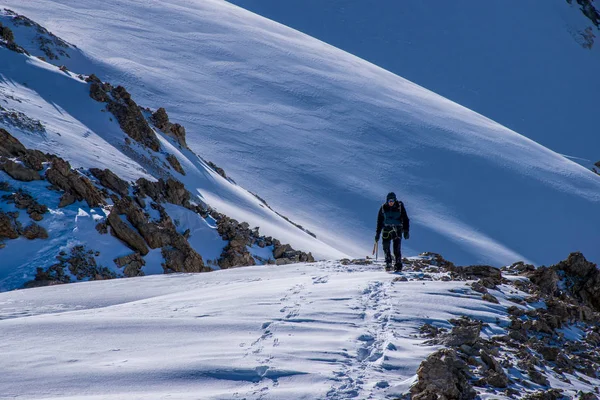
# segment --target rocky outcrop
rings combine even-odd
[[[469,382],[469,371],[466,363],[460,359],[456,351],[452,349],[442,349],[432,354],[422,363],[417,371],[418,381],[410,390],[413,400],[448,399],[466,400],[475,399],[476,395],[475,391]]]
[[[258,228],[250,229],[249,224],[242,222],[242,223],[223,215],[217,214],[213,216],[217,221],[217,229],[221,237],[230,243],[224,249],[218,261],[220,268],[230,268],[234,266],[247,266],[256,264],[254,257],[249,253],[248,246],[257,246],[263,248],[267,246],[273,246],[273,259],[263,260],[259,260],[265,263],[275,263],[279,265],[301,262],[315,262],[312,254],[294,250],[289,244],[282,244],[277,239],[261,236],[258,231]]]
[[[575,378],[583,384],[589,385],[590,379],[600,379],[600,313],[596,307],[596,294],[598,269],[595,264],[589,262],[579,253],[572,253],[567,259],[553,266],[539,268],[520,262],[502,268],[499,275],[496,269],[484,266],[458,267],[446,264],[446,267],[438,268],[437,272],[447,272],[455,280],[477,280],[469,284],[474,293],[479,293],[484,297],[494,290],[505,294],[521,292],[518,297],[505,297],[516,304],[505,309],[509,320],[508,326],[498,319],[496,325],[507,330],[502,334],[493,336],[480,334],[487,325],[483,322],[464,317],[448,320],[453,326],[450,332],[427,324],[420,331],[427,344],[442,345],[455,352],[456,356],[467,365],[467,369],[463,369],[474,388],[482,394],[496,394],[513,398],[564,398],[562,392],[550,387],[553,379],[562,380],[570,385]],[[408,260],[408,264],[415,269],[428,271],[432,266],[426,267],[417,260]],[[414,387],[415,394],[426,396],[439,389],[421,393],[425,386],[419,384]],[[428,372],[432,377],[439,373],[434,365],[424,362],[421,367],[433,369]],[[576,338],[564,333],[576,326],[578,333]],[[469,388],[463,388],[468,391],[450,398],[459,398],[469,392]],[[541,385],[545,390],[535,392]]]
[[[36,274],[35,279],[26,283],[24,287],[29,288],[59,284],[68,283],[72,281],[71,276],[74,276],[76,280],[100,280],[117,278],[116,274],[105,267],[97,265],[95,258],[100,253],[87,249],[82,245],[72,247],[69,253],[62,251],[57,257],[58,263],[54,264],[47,268],[38,267]]]
[[[2,25],[2,23],[0,23],[0,39],[8,43],[13,43],[14,41],[14,35],[11,29]]]
[[[133,253],[126,256],[120,257],[114,260],[115,264],[120,268],[123,268],[123,273],[125,277],[145,276],[144,272],[142,271],[142,267],[146,264],[144,259],[140,253]]]
[[[542,292],[547,295],[559,295],[564,291],[584,305],[593,308],[597,311],[600,311],[600,271],[595,264],[588,261],[580,252],[570,254],[567,259],[557,264],[550,267],[541,267],[534,271],[528,274],[528,276],[532,283],[538,286]]]
[[[113,211],[109,215],[107,219],[107,223],[110,227],[111,234],[125,243],[128,247],[142,255],[148,254],[149,250],[143,238],[133,229],[129,225],[125,223],[117,213]]]
[[[454,275],[457,278],[465,280],[479,280],[480,283],[487,288],[492,289],[503,282],[500,269],[491,266],[481,265],[475,265],[471,266],[449,266],[448,268]]]
[[[253,233],[249,228],[249,226],[246,222],[241,224],[237,221],[223,216],[217,221],[217,231],[223,239],[230,242],[223,250],[218,262],[219,266],[224,269],[235,267],[256,265],[256,262],[248,250],[247,246],[253,244]]]
[[[101,185],[115,192],[121,196],[128,196],[129,184],[118,176],[108,169],[103,170],[96,168],[92,168],[88,171],[99,181]]]
[[[165,261],[163,266],[165,273],[178,272],[210,272],[212,269],[204,265],[203,259],[189,244],[183,236],[180,235],[176,237],[171,246],[163,247],[161,252]]]
[[[18,157],[26,154],[27,150],[20,142],[4,129],[0,128],[0,156],[9,157]]]
[[[11,29],[5,26],[0,23],[0,44],[6,47],[10,50],[20,53],[30,54],[20,46],[17,45],[14,40],[14,35]]]
[[[168,115],[165,109],[161,107],[157,111],[153,113],[150,119],[155,126],[164,133],[176,139],[180,146],[187,149],[186,138],[186,133],[185,128],[181,125],[176,123],[174,124],[169,121]]]
[[[217,166],[217,165],[210,161],[207,161],[207,165],[217,173],[221,176],[226,179],[229,179],[226,174],[224,170],[224,169],[221,168]]]
[[[44,166],[40,165],[45,158],[41,152],[28,150],[15,138],[4,129],[0,128],[0,170],[4,171],[14,179],[27,182],[42,179],[37,171],[41,170]],[[13,158],[17,157],[22,159],[23,163],[12,161],[9,157]]]
[[[91,183],[89,179],[73,171],[69,163],[58,157],[52,157],[52,167],[46,171],[46,179],[56,187],[66,192],[65,199],[68,201],[61,201],[61,206],[72,204],[75,200],[80,201],[85,200],[89,207],[93,208],[105,204],[104,198],[99,190]]]
[[[186,174],[181,165],[178,159],[174,155],[170,154],[166,157],[166,158],[172,168],[181,174],[184,175]]]
[[[160,221],[150,221],[142,209],[129,197],[124,197],[116,203],[111,214],[120,214],[125,215],[129,223],[136,229],[139,239],[153,249],[160,248],[164,259],[163,267],[166,273],[177,272],[206,272],[212,270],[205,266],[202,258],[189,244],[186,237],[178,232],[174,224],[162,206],[156,202],[150,205],[160,213]],[[143,255],[147,253],[134,248],[133,243],[129,246],[138,251]],[[110,220],[108,224],[112,226]]]
[[[190,203],[191,195],[182,183],[176,179],[170,178],[166,180],[160,179],[156,182],[152,182],[144,178],[140,178],[136,183],[136,194],[143,196],[147,196],[153,199],[156,203],[165,202],[190,208]]]
[[[0,240],[5,239],[15,239],[19,237],[19,233],[17,227],[14,225],[13,220],[7,213],[0,211]]]
[[[21,209],[25,209],[31,219],[35,221],[40,221],[43,219],[43,215],[48,212],[48,207],[45,205],[39,203],[30,195],[20,189],[15,192],[11,194],[2,196],[5,201],[10,204],[14,204],[16,208]]]
[[[109,84],[102,83],[96,76],[92,74],[86,80],[91,83],[90,88],[90,97],[97,101],[107,103],[107,108],[116,118],[121,128],[130,138],[154,151],[160,150],[160,143],[155,133],[148,124],[140,108],[131,97],[125,88],[121,86],[114,88]]]
[[[311,253],[306,253],[301,251],[297,251],[292,248],[289,244],[281,244],[278,240],[274,239],[273,241],[274,249],[273,254],[277,265],[283,265],[292,263],[305,262],[314,262],[315,260]]]
[[[37,57],[43,59],[57,60],[61,56],[69,58],[70,56],[66,50],[71,47],[75,47],[54,35],[42,26],[32,20],[9,9],[4,9],[4,11],[8,16],[12,17],[12,21],[15,26],[21,26],[31,28],[30,30],[33,34],[32,42],[34,42],[38,45],[40,50],[44,53],[45,57]]]
[[[0,170],[2,170],[14,179],[20,181],[28,182],[42,179],[38,172],[34,170],[30,169],[24,165],[5,158],[0,157]]]
[[[42,227],[36,223],[32,223],[26,227],[23,231],[23,236],[28,239],[30,240],[39,239],[46,239],[48,238],[48,234],[46,230]]]

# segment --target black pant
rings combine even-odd
[[[401,236],[399,232],[395,230],[387,231],[384,229],[382,233],[382,244],[385,255],[385,259],[386,263],[392,263],[392,257],[390,247],[391,242],[393,241],[393,250],[396,264],[401,264],[402,257],[401,252]]]

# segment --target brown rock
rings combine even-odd
[[[28,149],[25,155],[21,156],[22,161],[30,168],[37,171],[41,171],[44,167],[43,163],[48,161],[48,157],[45,154],[38,150],[34,150]]]
[[[109,215],[107,219],[107,223],[111,228],[111,234],[124,242],[129,247],[133,250],[138,252],[142,255],[148,254],[149,250],[144,240],[137,232],[132,229],[123,221],[117,213],[113,211]]]
[[[42,227],[36,223],[32,223],[24,229],[23,234],[23,236],[30,240],[39,239],[46,239],[48,238],[48,234],[46,230]]]
[[[275,246],[273,252],[274,257],[275,259],[282,258],[286,252],[293,251],[293,248],[288,244],[282,244],[284,245]]]
[[[59,201],[59,208],[62,208],[68,206],[72,204],[77,200],[76,197],[69,192],[65,192],[61,197]]]
[[[432,354],[424,361],[421,364],[417,371],[418,380],[416,384],[412,386],[410,390],[413,400],[434,399],[446,399],[469,400],[473,399],[477,396],[475,391],[469,382],[469,370],[467,365],[458,356],[455,350],[451,349],[441,349]]]
[[[16,157],[24,155],[26,153],[26,149],[20,142],[4,129],[0,128],[0,156],[11,157]]]
[[[116,100],[109,100],[108,109],[117,119],[121,128],[129,137],[154,151],[160,150],[160,143],[154,131],[150,128],[139,107],[131,98],[130,94],[121,85],[111,91],[112,96]]]
[[[90,172],[93,176],[99,180],[101,185],[117,193],[122,196],[127,196],[128,194],[129,184],[118,176],[108,169],[103,170],[95,168],[91,168]]]
[[[174,169],[178,172],[183,175],[187,175],[186,174],[178,160],[174,155],[170,154],[166,157],[166,158],[169,163],[172,167]]]
[[[34,181],[42,179],[38,172],[29,168],[22,164],[13,161],[9,159],[0,159],[0,169],[4,171],[15,180],[27,182]]]
[[[473,325],[469,326],[454,326],[450,333],[445,336],[443,340],[443,343],[450,347],[459,347],[464,344],[470,345],[474,345],[479,338],[480,333],[481,329],[481,325]]]
[[[144,258],[138,253],[133,253],[126,256],[120,257],[114,260],[115,264],[120,268],[124,268],[123,272],[125,276],[130,277],[140,276],[144,276],[144,272],[140,269],[146,264]]]
[[[181,125],[177,123],[174,123],[170,128],[168,132],[169,133],[173,136],[182,147],[187,148],[186,139],[186,133],[185,128]]]
[[[105,204],[105,202],[101,193],[87,178],[71,170],[70,164],[59,157],[52,158],[52,167],[46,171],[46,178],[49,182],[68,193],[79,201],[85,200],[90,208]],[[61,204],[68,205],[71,197],[61,198]]]
[[[482,298],[484,299],[482,300],[489,302],[497,304],[499,304],[499,302],[496,297],[488,293],[484,293]]]
[[[557,347],[542,346],[538,351],[543,356],[545,360],[550,361],[556,361],[561,350]]]
[[[111,99],[110,98],[107,93],[103,90],[102,89],[101,84],[96,82],[93,82],[90,86],[90,97],[95,100],[99,102],[107,102]]]
[[[8,215],[1,211],[0,212],[0,240],[5,238],[10,239],[15,239],[19,237],[19,234],[11,219]]]
[[[209,272],[213,270],[205,266],[202,258],[189,244],[181,235],[172,246],[163,248],[161,252],[165,261],[163,266],[165,273],[180,272],[196,273],[201,272]]]
[[[163,107],[160,107],[156,112],[152,114],[151,120],[158,129],[164,132],[168,130],[169,129],[171,124],[170,124],[168,115],[166,111]]]

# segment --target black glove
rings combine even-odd
[[[379,233],[378,235],[377,233],[375,237],[375,242],[378,242],[380,237]]]
[[[404,231],[403,233],[405,241],[406,240],[408,240],[410,236],[409,233],[409,231]]]

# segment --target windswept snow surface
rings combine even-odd
[[[507,2],[500,0],[477,1],[417,0],[379,0],[375,3],[357,0],[227,0],[232,3],[303,32],[384,68],[488,117],[555,151],[586,158],[577,160],[583,165],[590,166],[600,158],[600,137],[597,133],[597,98],[600,88],[598,73],[600,66],[600,32],[582,12],[578,2],[561,0]],[[597,38],[590,49],[584,48],[584,31],[588,27]]]
[[[497,291],[501,304],[485,302],[463,282],[419,281],[393,282],[398,275],[383,272],[381,265],[341,265],[332,261],[312,264],[254,267],[220,271],[207,274],[183,274],[79,283],[62,286],[0,293],[0,394],[1,398],[90,399],[193,399],[382,399],[405,392],[413,381],[420,361],[439,347],[424,346],[418,330],[425,322],[450,329],[448,319],[468,315],[490,324],[481,335],[499,334],[508,322],[505,309],[509,302]],[[408,279],[423,277],[423,272],[404,272]]]
[[[116,1],[4,0],[2,4],[35,20],[84,51],[76,57],[59,60],[75,72],[93,73],[114,84],[123,84],[141,105],[156,108],[164,105],[173,121],[182,123],[187,129],[187,141],[195,152],[223,167],[241,185],[264,198],[272,207],[316,234],[319,239],[344,254],[364,256],[372,247],[377,210],[388,191],[394,190],[405,203],[412,221],[411,238],[404,246],[406,255],[426,250],[439,252],[459,263],[510,263],[520,259],[540,264],[553,262],[578,249],[592,260],[600,260],[600,179],[590,171],[487,118],[367,62],[310,37],[219,0]],[[236,197],[210,190],[202,196],[225,214],[239,210]],[[334,250],[326,250],[316,242],[296,242],[291,238],[292,245],[307,251],[320,246],[322,255],[333,256]]]

